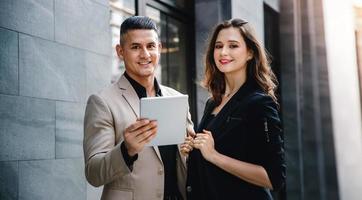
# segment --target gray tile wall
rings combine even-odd
[[[108,6],[109,4],[109,0],[90,0],[97,3],[98,3],[102,5]]]
[[[54,38],[54,0],[35,0],[31,1],[25,0],[2,0],[0,3],[0,26],[8,29],[46,39],[53,40]]]
[[[18,161],[14,161],[10,162],[0,162],[0,199],[5,200],[13,200],[18,198],[18,178],[19,174],[18,165]]]
[[[89,51],[98,53],[104,55],[110,55],[111,51],[108,44],[112,43],[111,42],[109,28],[110,21],[109,10],[107,6],[99,4],[89,0],[76,1],[72,0],[55,0],[55,40],[60,43],[64,43],[71,46],[86,49]]]
[[[81,159],[58,159],[54,160],[47,160],[25,161],[19,161],[19,200],[49,199],[55,200],[78,199],[86,199],[86,184],[84,175],[83,160]]]
[[[19,93],[18,86],[19,88],[18,81],[18,33],[16,32],[1,28],[0,29],[0,93],[5,94],[11,94],[16,95]]]
[[[0,5],[0,132],[0,200],[35,199],[39,200],[58,199],[75,199],[79,200],[94,199],[99,199],[102,188],[94,188],[87,183],[84,176],[84,166],[82,145],[83,133],[83,121],[85,105],[88,96],[111,82],[111,37],[109,21],[110,10],[108,6],[108,0],[1,0]]]
[[[110,57],[105,56],[89,52],[88,51],[85,55],[86,77],[86,97],[87,97],[91,94],[98,92],[99,90],[107,85],[111,82],[111,70],[106,70],[105,71],[104,66],[111,66],[111,61]]]
[[[0,128],[1,126],[0,139],[1,148],[0,155],[0,161],[20,160],[39,159],[54,159],[55,157],[54,147],[55,143],[55,102],[47,100],[31,98],[19,96],[14,96],[0,95]]]
[[[66,102],[56,101],[56,119],[55,152],[56,158],[83,158],[83,148],[82,144],[83,140],[83,120],[85,108],[85,104],[76,103],[70,102]]]
[[[57,100],[77,102],[83,102],[85,99],[86,86],[85,88],[85,78],[86,74],[85,67],[85,51],[56,43],[26,35],[20,34],[19,39],[19,79],[20,95]]]

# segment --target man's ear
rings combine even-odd
[[[123,59],[123,49],[121,45],[119,44],[116,45],[116,51],[118,56],[122,61]]]
[[[158,44],[159,52],[160,55],[161,53],[162,47],[162,43],[160,41]]]

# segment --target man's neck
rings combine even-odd
[[[136,76],[132,74],[128,73],[126,74],[131,77],[134,80],[144,87],[146,90],[147,96],[155,96],[154,79],[154,75],[141,77],[140,76]]]

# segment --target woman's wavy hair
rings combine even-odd
[[[247,22],[241,19],[234,19],[228,20],[216,25],[209,40],[205,57],[205,76],[201,83],[201,85],[207,89],[211,93],[214,100],[218,106],[221,102],[222,96],[225,92],[225,83],[224,74],[218,70],[214,60],[214,53],[215,43],[218,35],[221,30],[231,27],[238,28],[246,44],[248,50],[252,52],[253,58],[247,62],[247,81],[252,78],[260,87],[264,92],[268,95],[277,103],[277,98],[275,92],[278,83],[275,75],[271,69],[270,64],[270,60],[265,49],[261,45],[259,41],[257,40],[254,32]]]

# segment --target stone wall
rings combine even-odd
[[[86,100],[90,95],[111,82],[111,38],[109,20],[110,11],[108,1],[84,0],[1,0],[0,5],[0,132],[0,199],[93,199],[99,195],[99,189],[95,189],[88,185],[85,179],[82,144],[83,134],[83,119]]]

